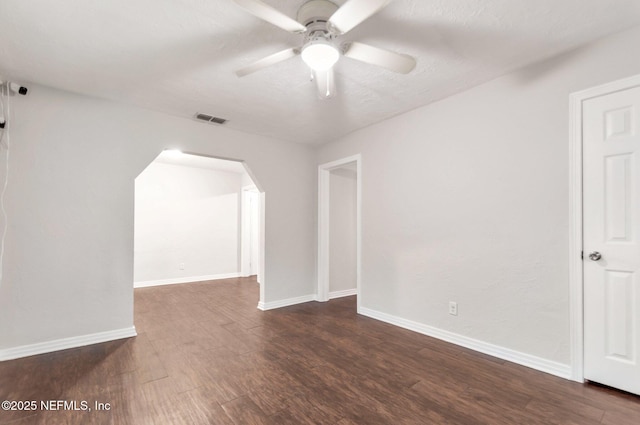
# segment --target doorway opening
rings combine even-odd
[[[224,279],[255,275],[260,286],[260,302],[264,297],[264,193],[244,162],[170,150],[165,150],[139,174],[135,181],[134,260],[134,288]],[[246,243],[251,244],[253,266],[247,275],[244,270],[242,261]],[[243,202],[244,194],[250,186],[253,200],[248,206]],[[242,236],[248,232],[254,236],[247,243]],[[246,224],[245,215],[255,218]]]
[[[317,300],[323,302],[339,297],[356,295],[358,313],[361,305],[361,155],[356,155],[325,164],[319,165],[318,258],[318,277]]]

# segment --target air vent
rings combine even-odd
[[[217,124],[224,124],[227,120],[223,118],[215,117],[213,117],[210,121]]]
[[[223,124],[227,122],[227,119],[212,116],[207,114],[197,113],[195,116],[196,119],[199,120],[217,124]]]

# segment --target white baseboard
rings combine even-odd
[[[423,324],[363,307],[360,307],[358,312],[362,315],[388,323],[473,350],[550,374],[566,379],[571,379],[571,369],[570,365],[560,363],[492,344]]]
[[[329,292],[328,296],[329,296],[330,301],[332,299],[350,296],[357,295],[357,290],[358,289],[354,288],[352,289]]]
[[[138,288],[154,286],[168,285],[186,283],[200,282],[204,281],[226,279],[232,278],[236,278],[240,277],[240,273],[235,272],[233,273],[217,274],[213,275],[195,276],[177,278],[158,280],[146,281],[142,281],[134,282],[134,288]]]
[[[41,354],[99,343],[137,336],[135,326],[131,327],[85,335],[26,345],[5,349],[0,349],[0,361],[4,361]]]
[[[284,307],[308,302],[316,300],[316,295],[314,294],[293,298],[276,301],[268,302],[265,303],[261,301],[258,305],[258,309],[265,311]]]

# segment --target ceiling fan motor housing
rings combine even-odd
[[[310,0],[302,5],[299,9],[297,15],[297,21],[307,27],[307,35],[315,31],[321,31],[328,32],[327,22],[332,15],[338,10],[338,6],[332,2],[327,0]]]

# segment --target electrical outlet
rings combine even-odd
[[[185,268],[185,263],[180,263],[179,265],[179,269],[182,270],[186,269]]]
[[[456,302],[450,301],[449,304],[449,314],[452,315],[457,316],[458,314],[458,306]]]

